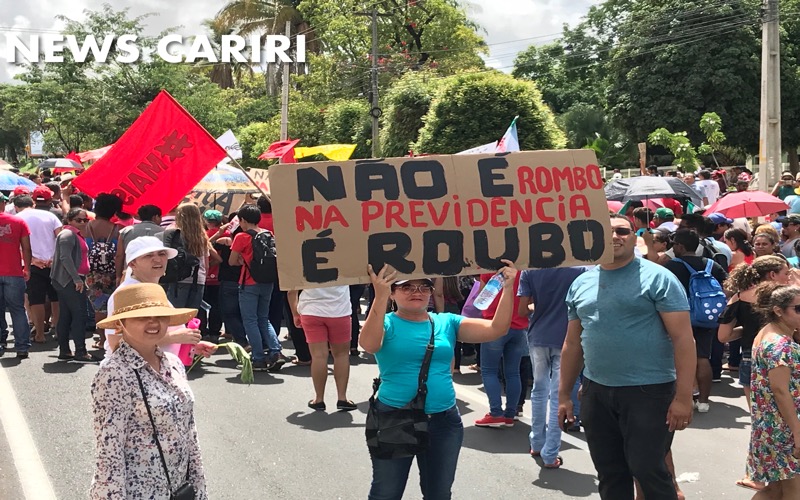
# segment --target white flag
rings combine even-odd
[[[467,150],[462,151],[458,153],[459,155],[464,154],[491,154],[496,152],[497,142],[498,141],[494,141],[494,142],[475,147]]]
[[[216,140],[227,152],[230,157],[237,160],[242,159],[242,153],[240,145],[238,141],[231,130],[229,129]]]

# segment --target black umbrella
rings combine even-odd
[[[661,177],[640,176],[624,179],[619,179],[608,183],[605,187],[606,200],[627,202],[631,200],[636,201],[658,198],[689,199],[694,205],[699,207],[703,206],[702,198],[690,187],[681,180],[674,177]]]

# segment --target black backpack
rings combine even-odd
[[[168,260],[166,274],[158,281],[161,283],[176,283],[193,276],[196,284],[200,265],[199,258],[188,253],[185,249],[183,239],[178,228],[173,231],[168,231],[164,233],[164,246],[176,249],[178,253],[176,257]]]
[[[729,264],[727,256],[717,250],[713,243],[702,237],[700,239],[700,244],[703,248],[702,256],[714,261],[715,262],[720,265],[723,269],[727,271]]]
[[[275,283],[278,278],[275,240],[271,232],[266,230],[257,233],[254,229],[246,232],[250,235],[253,253],[253,257],[249,265],[245,263],[247,271],[256,283]]]

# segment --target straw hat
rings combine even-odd
[[[112,315],[97,323],[97,328],[114,328],[116,321],[130,318],[153,317],[169,317],[169,326],[181,326],[197,315],[197,309],[175,308],[168,302],[165,290],[158,284],[142,283],[123,287],[114,292],[114,310]]]

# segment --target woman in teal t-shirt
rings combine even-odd
[[[447,500],[451,498],[451,490],[463,437],[463,427],[456,403],[455,391],[452,380],[451,367],[455,342],[480,343],[495,340],[508,332],[512,317],[514,297],[513,288],[517,271],[510,261],[502,260],[507,265],[499,271],[505,279],[502,295],[493,320],[473,319],[450,313],[430,314],[426,311],[434,289],[432,279],[396,280],[397,272],[386,266],[376,274],[370,266],[369,272],[375,292],[375,306],[371,310],[361,331],[359,344],[368,352],[375,354],[382,382],[378,394],[377,405],[378,411],[387,411],[405,406],[416,395],[419,373],[431,332],[431,321],[434,329],[434,350],[428,375],[425,410],[429,417],[430,444],[426,452],[416,456],[420,473],[420,483],[423,497],[430,500]],[[373,471],[369,500],[400,500],[403,495],[413,458],[379,459],[371,456]],[[383,306],[391,300],[395,306],[395,311],[387,314]]]

